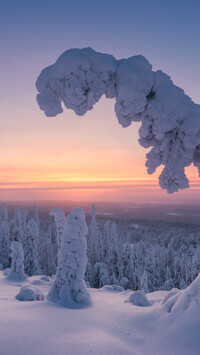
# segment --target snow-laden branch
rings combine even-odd
[[[149,174],[153,174],[158,166],[165,165],[159,179],[160,187],[171,193],[189,187],[188,180],[183,169],[193,163],[198,169],[200,174],[200,105],[195,104],[180,88],[174,85],[169,76],[160,71],[154,72],[148,61],[142,56],[134,56],[127,59],[117,60],[111,55],[99,53],[90,48],[83,49],[72,49],[63,53],[54,64],[44,69],[39,76],[36,82],[36,86],[38,91],[37,102],[46,115],[51,117],[63,112],[62,103],[69,109],[74,110],[77,115],[82,116],[97,103],[103,94],[108,98],[116,98],[115,111],[119,122],[123,127],[127,127],[134,121],[141,121],[141,126],[139,130],[139,143],[146,148],[153,147],[147,155],[146,167]]]

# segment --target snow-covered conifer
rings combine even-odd
[[[89,261],[89,259],[86,266],[85,279],[85,280],[87,287],[94,287],[94,280],[93,269]]]
[[[10,258],[9,233],[9,227],[8,222],[4,221],[0,224],[0,264],[2,265],[3,269],[7,268],[10,264]]]
[[[121,259],[121,264],[120,273],[121,278],[120,283],[123,288],[128,289],[128,288],[133,290],[133,274],[135,271],[133,268],[132,249],[130,242],[126,242],[124,245],[122,252]],[[125,281],[124,277],[125,279],[126,277],[126,283]]]
[[[27,209],[23,209],[21,212],[21,225],[22,245],[24,242],[24,240],[26,232],[26,227],[28,211]]]
[[[27,224],[26,235],[24,243],[24,263],[25,273],[29,276],[37,275],[40,273],[40,269],[38,263],[38,254],[37,250],[38,234],[38,227],[36,222],[35,219],[30,219]]]
[[[197,277],[200,272],[200,244],[196,249],[192,262],[193,278],[194,280]]]
[[[10,265],[10,228],[8,218],[8,212],[6,207],[6,203],[4,203],[1,209],[0,214],[0,264],[4,270],[6,268]]]
[[[36,223],[38,230],[38,235],[39,233],[39,228],[40,224],[39,219],[38,208],[36,204],[34,204],[33,209],[34,213],[34,217],[33,217]]]
[[[0,223],[4,222],[8,222],[8,213],[6,205],[6,203],[4,203],[0,211]]]
[[[56,228],[57,242],[58,248],[59,250],[61,246],[61,242],[64,231],[65,219],[65,215],[63,210],[59,209],[52,209],[49,213],[50,215],[54,217]]]
[[[22,239],[21,218],[21,213],[19,208],[16,208],[14,217],[11,222],[11,241],[17,241],[21,243],[22,243]]]
[[[148,275],[145,269],[144,272],[141,278],[141,289],[146,293],[150,292],[149,291],[148,286],[149,281],[148,283]]]
[[[27,278],[24,272],[24,265],[23,263],[24,259],[24,255],[21,242],[13,241],[11,244],[11,257],[12,259],[10,272],[7,279],[16,281],[17,280],[23,281]]]
[[[98,262],[102,261],[103,257],[103,253],[102,236],[97,224],[96,219],[96,209],[94,204],[92,204],[92,209],[91,218],[92,216],[91,222],[88,229],[87,240],[87,252],[88,258],[92,266],[97,262]]]
[[[45,275],[49,275],[51,276],[55,274],[56,272],[56,266],[54,250],[51,241],[52,225],[49,225],[49,226],[46,233],[43,244],[43,258],[41,258],[40,268]]]
[[[99,288],[103,287],[105,285],[109,285],[110,283],[109,275],[107,270],[106,265],[105,263],[101,263],[97,262],[94,266],[94,287]]]
[[[61,242],[61,247],[58,253],[58,263],[55,281],[53,283],[49,295],[49,299],[53,301],[57,301],[63,305],[68,307],[72,307],[76,304],[84,305],[89,303],[89,296],[84,279],[87,262],[86,250],[87,244],[85,237],[87,233],[87,224],[86,224],[84,211],[80,208],[74,208],[68,216],[67,216],[65,224],[64,233]]]
[[[117,227],[115,222],[112,222],[110,232],[109,238],[108,253],[108,269],[110,280],[113,283],[119,283],[118,279],[119,275],[120,267],[119,262],[119,258],[118,239],[118,234]]]

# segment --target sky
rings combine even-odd
[[[78,117],[70,110],[65,109],[64,113],[54,118],[47,118],[37,105],[35,82],[42,69],[51,64],[67,49],[90,47],[100,52],[112,54],[118,59],[140,54],[144,55],[153,66],[153,70],[160,69],[170,75],[174,83],[182,88],[195,102],[200,104],[200,48],[199,44],[200,24],[200,1],[172,0],[165,1],[145,0],[53,0],[0,0],[0,82],[0,201],[23,200],[70,200],[146,202],[189,203],[199,203],[200,191],[200,181],[194,166],[187,169],[192,188],[170,195],[159,188],[157,180],[161,170],[152,175],[147,174],[145,166],[145,156],[148,151],[138,144],[138,123],[133,123],[129,128],[122,128],[117,122],[114,111],[114,101],[103,98],[83,117]]]

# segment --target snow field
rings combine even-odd
[[[145,354],[199,355],[200,343],[199,331],[200,323],[200,311],[199,300],[194,296],[199,294],[195,290],[199,289],[200,277],[190,286],[186,290],[178,291],[175,296],[179,297],[185,293],[189,293],[193,299],[189,304],[188,308],[180,307],[174,312],[168,313],[162,301],[169,293],[168,291],[158,291],[148,294],[147,298],[152,305],[148,307],[139,307],[125,301],[133,294],[130,290],[119,292],[106,289],[88,289],[92,300],[92,306],[82,309],[75,309],[63,308],[46,300],[31,302],[20,302],[15,297],[19,291],[21,284],[7,281],[3,271],[0,271],[0,312],[1,316],[0,333],[1,355],[16,355],[35,354],[42,355],[47,354],[51,355],[58,354],[82,355],[89,354],[114,354],[118,355],[131,354]],[[22,285],[31,286],[36,284],[45,296],[48,294],[51,282],[44,281],[41,275],[31,277]]]

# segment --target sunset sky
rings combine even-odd
[[[143,54],[153,66],[153,70],[161,69],[172,77],[175,84],[181,87],[196,103],[200,103],[200,48],[199,44],[200,26],[200,2],[193,0],[154,1],[142,0],[75,0],[71,1],[65,0],[0,0],[0,95],[1,99],[0,110],[0,201],[21,200],[70,200],[148,202],[181,202],[198,203],[200,195],[200,182],[197,171],[192,167],[187,169],[192,188],[170,196],[159,188],[157,181],[160,170],[151,176],[147,174],[145,166],[145,156],[147,151],[138,144],[138,122],[127,128],[120,127],[114,114],[114,101],[102,98],[92,111],[80,118],[69,110],[55,118],[47,118],[37,105],[35,82],[42,69],[51,64],[67,49],[89,47],[101,52],[113,54],[117,59]]]

